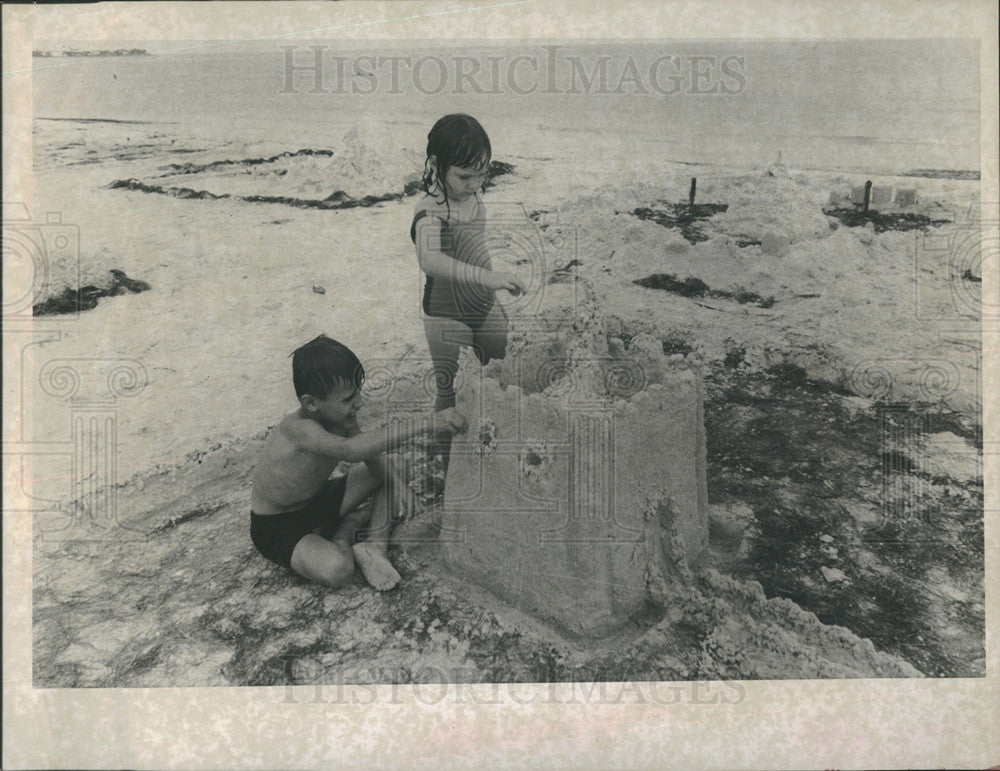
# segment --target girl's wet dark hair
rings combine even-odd
[[[443,184],[437,184],[443,179],[449,168],[474,166],[487,167],[491,159],[492,153],[490,141],[484,129],[476,119],[466,114],[451,114],[440,118],[434,125],[428,135],[427,156],[422,182],[426,192],[430,193],[436,187],[448,206],[447,193]],[[436,159],[436,169],[430,164],[431,155]]]
[[[341,343],[321,334],[292,353],[293,382],[297,398],[307,394],[320,399],[326,399],[333,389],[339,385],[348,384],[360,389],[365,377],[364,368],[354,353]]]

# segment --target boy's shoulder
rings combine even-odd
[[[267,439],[268,443],[272,445],[276,442],[290,442],[294,444],[296,436],[299,430],[299,421],[303,419],[295,412],[284,415],[274,428],[269,433]]]
[[[279,422],[277,429],[286,439],[297,445],[306,442],[309,438],[319,435],[330,435],[339,436],[343,435],[328,430],[317,421],[303,415],[298,410],[287,415]]]

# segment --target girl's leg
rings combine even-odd
[[[424,315],[425,331],[433,364],[436,394],[435,409],[439,410],[455,406],[455,397],[454,382],[457,374],[459,350],[462,345],[471,346],[473,342],[473,332],[467,325],[452,319]],[[451,435],[445,432],[435,435],[432,451],[442,456],[445,474],[449,465],[451,442]]]
[[[485,365],[492,359],[504,359],[507,344],[508,318],[504,309],[498,302],[495,302],[483,323],[474,331],[473,342],[474,349],[481,363]]]
[[[427,341],[433,364],[436,393],[435,409],[442,409],[455,406],[454,380],[458,370],[459,350],[461,346],[471,346],[473,342],[473,331],[465,324],[450,318],[429,316],[423,318]]]

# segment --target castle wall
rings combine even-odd
[[[470,419],[469,433],[454,438],[446,487],[441,542],[448,566],[502,599],[574,636],[594,638],[621,630],[649,606],[651,576],[670,573],[677,564],[694,565],[704,552],[707,538],[707,495],[705,483],[705,441],[700,380],[694,370],[659,368],[649,385],[625,400],[594,386],[595,380],[623,368],[605,355],[588,361],[578,357],[563,364],[557,380],[541,393],[529,393],[515,385],[505,387],[465,359],[456,405]],[[537,367],[529,351],[519,359]],[[512,361],[504,361],[509,380],[532,380],[508,376]],[[538,344],[551,351],[551,340]]]

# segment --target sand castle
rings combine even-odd
[[[471,420],[468,433],[455,439],[447,481],[441,542],[448,566],[500,598],[576,637],[593,638],[621,632],[651,609],[655,586],[699,563],[707,542],[707,502],[701,377],[684,356],[664,356],[661,341],[648,334],[620,337],[592,302],[575,303],[568,287],[547,286],[546,310],[526,323],[513,323],[507,358],[480,369],[474,359],[462,361],[456,406]]]

